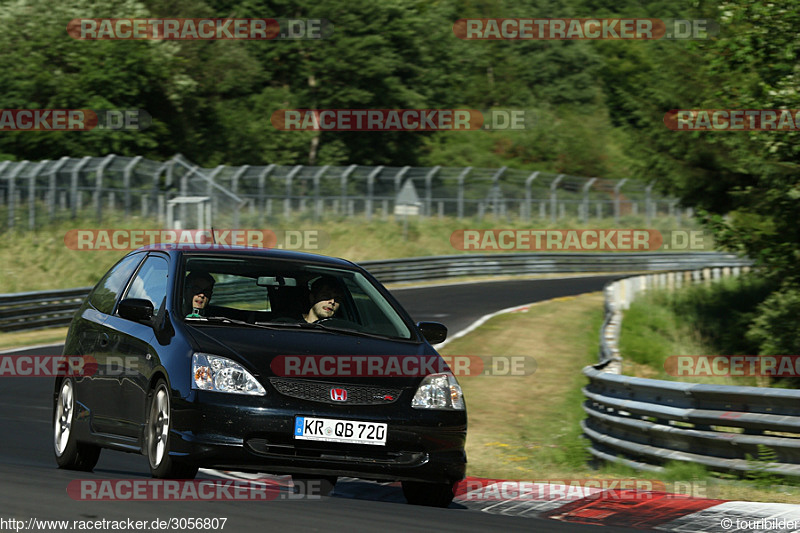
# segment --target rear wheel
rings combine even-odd
[[[77,442],[73,430],[75,403],[74,384],[72,380],[68,378],[62,382],[54,407],[53,423],[54,427],[54,451],[57,463],[60,468],[84,471],[92,471],[98,460],[101,450],[98,446]]]
[[[453,483],[431,483],[408,481],[403,481],[402,486],[404,495],[409,504],[439,507],[448,507],[454,498]]]
[[[197,475],[198,467],[190,464],[177,461],[169,455],[170,448],[171,412],[170,393],[166,383],[163,379],[158,381],[149,396],[148,418],[145,431],[145,439],[146,451],[152,476],[157,478],[178,479],[192,479]]]

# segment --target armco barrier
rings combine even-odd
[[[738,268],[722,269],[707,268],[698,271],[651,274],[632,277],[610,283],[605,288],[606,317],[600,334],[600,363],[583,369],[590,382],[584,389],[586,419],[581,423],[584,433],[591,443],[589,451],[597,459],[626,464],[638,469],[658,471],[669,461],[683,461],[701,464],[712,470],[735,472],[761,472],[800,476],[800,390],[696,384],[648,379],[619,375],[622,361],[618,347],[622,314],[639,292],[657,287],[678,288],[693,282],[707,282],[740,272]]]
[[[384,283],[442,279],[464,276],[560,273],[602,272],[661,271],[710,267],[724,268],[750,265],[749,261],[732,254],[712,252],[686,253],[556,253],[455,255],[361,262],[363,266]],[[0,331],[25,330],[68,325],[72,316],[89,291],[90,287],[57,291],[48,291],[0,295]]]

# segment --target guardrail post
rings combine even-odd
[[[557,216],[557,186],[565,175],[564,174],[560,174],[551,182],[550,187],[550,202],[551,222],[556,224]]]

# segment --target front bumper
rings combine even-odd
[[[454,482],[464,478],[466,466],[465,442],[466,438],[466,411],[419,410],[404,406],[411,402],[401,397],[391,405],[364,405],[358,406],[332,405],[283,397],[271,391],[269,397],[253,397],[194,390],[188,400],[173,400],[173,419],[170,448],[174,458],[195,463],[202,467],[287,474],[299,474],[349,476],[380,480],[407,480],[433,482]],[[386,446],[300,440],[293,439],[295,416],[304,416],[388,423]]]

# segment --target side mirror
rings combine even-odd
[[[118,306],[118,314],[123,318],[134,321],[139,322],[152,320],[154,312],[154,306],[149,300],[132,298],[128,298],[121,301]]]
[[[427,340],[432,344],[436,344],[444,341],[447,337],[447,327],[440,323],[434,322],[419,322],[417,326],[424,337]]]

